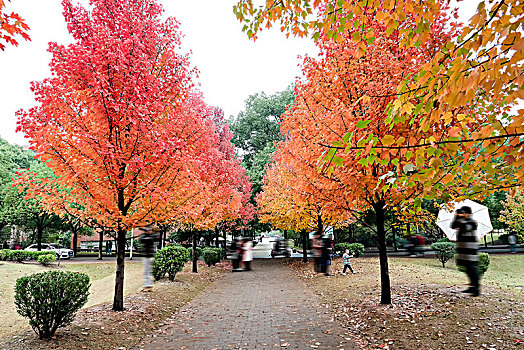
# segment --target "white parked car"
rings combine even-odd
[[[57,259],[68,259],[72,258],[74,254],[72,250],[59,245],[54,243],[42,243],[41,246],[41,250],[44,251],[48,251],[56,253],[57,257]],[[27,251],[36,251],[38,250],[38,246],[37,244],[33,244],[24,249]]]

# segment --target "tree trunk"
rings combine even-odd
[[[283,231],[284,239],[287,240],[288,238],[287,230],[284,229]]]
[[[44,228],[42,224],[38,221],[37,222],[37,250],[40,251],[41,251],[42,247],[42,243],[43,231]]]
[[[301,231],[302,235],[302,240],[303,256],[302,261],[305,263],[309,262],[308,261],[307,257],[308,235],[307,230],[304,229]]]
[[[388,262],[386,241],[385,222],[385,216],[384,203],[380,201],[373,205],[376,217],[377,233],[377,238],[378,242],[380,263],[381,285],[381,304],[391,304],[391,292],[389,272]]]
[[[102,260],[103,244],[104,231],[100,229],[99,236],[98,259],[96,260]]]
[[[78,230],[74,229],[73,230],[73,254],[76,258],[78,250],[77,246],[78,242]]]
[[[193,230],[192,235],[192,255],[193,259],[192,264],[192,271],[193,273],[197,273],[198,272],[197,267],[197,261],[198,259],[196,251],[197,243],[197,236],[195,232]]]
[[[117,247],[117,265],[115,281],[115,289],[113,305],[113,311],[123,311],[124,309],[123,303],[124,293],[124,282],[125,260],[125,255],[126,235],[127,231],[119,226],[117,233],[116,245]]]
[[[317,235],[320,235],[321,238],[323,235],[323,224],[321,216],[322,215],[318,215],[317,218]]]
[[[219,239],[220,235],[219,234],[219,230],[217,226],[215,229],[215,233],[216,247],[219,247]]]

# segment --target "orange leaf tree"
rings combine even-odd
[[[524,3],[519,0],[483,0],[478,3],[475,15],[463,24],[448,22],[458,33],[431,53],[424,64],[418,65],[411,75],[400,81],[388,108],[391,116],[384,123],[390,126],[412,120],[423,133],[444,121],[456,126],[429,140],[417,140],[405,138],[388,146],[373,140],[367,149],[385,149],[393,151],[409,150],[409,154],[417,153],[417,163],[432,166],[435,171],[415,180],[427,187],[447,171],[449,180],[459,177],[464,185],[463,190],[452,194],[456,198],[468,196],[484,196],[494,189],[505,189],[521,183],[524,177],[521,138],[524,134],[522,123],[524,117],[522,64],[524,56]],[[281,24],[280,29],[288,35],[309,36],[316,40],[344,41],[349,33],[354,44],[357,55],[362,55],[375,41],[377,33],[371,23],[379,23],[390,34],[397,31],[400,38],[398,44],[407,49],[426,45],[435,39],[432,33],[434,24],[438,22],[442,11],[448,11],[448,2],[439,0],[415,1],[411,0],[351,1],[303,0],[277,1],[268,0],[260,7],[253,6],[253,0],[239,0],[234,10],[249,37],[255,38],[258,32],[277,23]],[[452,164],[437,159],[440,152],[454,152],[457,158]],[[355,147],[342,139],[338,139],[344,147]],[[473,107],[474,111],[466,114],[459,111]],[[480,128],[478,121],[480,115],[484,123]],[[405,26],[407,18],[412,25]],[[478,124],[472,131],[472,123]]]
[[[161,20],[162,8],[153,0],[126,1],[122,0],[105,1],[93,0],[91,12],[64,0],[64,14],[69,30],[75,41],[68,46],[50,43],[49,50],[53,56],[50,64],[52,77],[32,84],[38,106],[26,111],[19,111],[19,130],[24,131],[38,157],[56,174],[56,181],[48,180],[47,191],[41,194],[48,210],[59,211],[64,206],[74,215],[112,229],[116,234],[118,253],[113,310],[123,310],[124,265],[126,233],[130,228],[165,219],[165,213],[184,205],[195,193],[192,187],[193,179],[200,179],[202,159],[207,159],[213,144],[213,131],[209,122],[209,110],[198,95],[191,92],[192,86],[188,57],[178,53],[181,36],[175,19]],[[80,204],[83,210],[77,210],[74,204]]]
[[[268,167],[261,193],[256,197],[262,222],[267,222],[283,230],[289,229],[301,231],[303,246],[303,261],[307,263],[307,251],[306,253],[308,231],[313,230],[322,235],[326,226],[340,226],[348,222],[346,213],[341,210],[336,210],[324,200],[323,191],[315,169],[309,173],[303,172],[304,168],[300,167],[301,172],[295,170],[294,158],[285,150],[290,142],[283,142],[278,145],[276,153],[273,157],[275,161]]]
[[[192,187],[194,191],[194,195],[188,203],[177,210],[177,215],[171,219],[181,226],[191,232],[193,249],[193,272],[197,273],[197,263],[196,246],[198,233],[215,229],[220,223],[239,219],[250,220],[249,213],[250,204],[245,202],[251,195],[251,186],[245,170],[240,164],[240,160],[235,156],[234,146],[231,142],[232,136],[227,125],[224,121],[222,109],[215,108],[209,120],[214,134],[212,147],[205,156],[199,159],[199,177],[193,179]]]
[[[452,161],[451,153],[442,152],[432,158],[430,165],[415,163],[420,173],[410,175],[414,155],[404,154],[402,150],[385,148],[379,151],[372,146],[376,144],[389,146],[409,140],[416,142],[430,140],[455,126],[455,122],[435,124],[431,129],[421,130],[417,121],[405,121],[392,128],[386,125],[389,103],[394,100],[397,86],[415,72],[446,39],[444,16],[442,21],[437,21],[432,28],[433,41],[422,46],[407,49],[402,46],[398,30],[392,33],[375,21],[372,26],[376,41],[361,53],[357,42],[350,39],[351,33],[338,43],[326,39],[317,41],[320,51],[320,59],[306,59],[304,65],[304,79],[296,84],[296,102],[283,117],[282,132],[288,136],[289,159],[298,173],[313,176],[313,170],[322,170],[316,177],[320,185],[320,197],[325,203],[326,208],[344,208],[358,219],[365,210],[372,210],[375,215],[377,240],[379,245],[382,289],[381,302],[387,304],[391,302],[389,271],[387,259],[385,217],[394,207],[405,209],[406,203],[415,202],[430,189],[443,191],[445,182],[452,186],[447,178],[431,176],[441,161]],[[416,176],[422,177],[422,172],[432,180],[426,187],[415,181]],[[408,21],[402,25],[416,25]]]

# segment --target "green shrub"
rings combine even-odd
[[[445,268],[445,263],[447,262],[454,257],[455,251],[455,243],[447,241],[448,242],[442,241],[444,242],[438,242],[431,244],[431,248],[436,251],[436,254],[438,259],[442,264],[443,268]]]
[[[443,238],[439,238],[437,241],[437,243],[446,242],[452,242],[448,239],[450,238],[445,237]]]
[[[38,334],[40,339],[50,339],[55,333],[58,328],[66,326],[72,322],[75,314],[87,301],[90,287],[89,278],[86,274],[80,273],[61,271],[48,271],[19,278],[16,283],[15,290],[15,303],[17,311],[20,315],[29,319],[29,322],[34,331]]]
[[[49,254],[38,255],[36,259],[40,263],[44,266],[48,266],[57,259],[56,254],[52,253],[47,253]]]
[[[190,254],[189,250],[179,245],[168,245],[167,247],[163,248],[156,253],[154,258],[153,269],[153,275],[156,281],[157,281],[164,277],[167,272],[170,281],[174,281],[176,274],[182,270],[185,263],[190,260]]]
[[[213,265],[213,266],[221,260],[223,253],[222,248],[206,247],[208,248],[204,248],[203,253],[203,258],[205,263],[209,266]]]
[[[488,269],[490,264],[490,260],[489,255],[490,254],[482,252],[478,254],[479,259],[478,264],[478,272],[480,277],[484,277],[483,276]],[[457,266],[457,267],[459,271],[466,272],[466,268],[463,266]]]
[[[346,248],[347,249],[348,249],[350,254],[354,256],[354,257],[358,257],[364,253],[364,245],[360,243],[338,243],[334,245],[335,252],[336,252],[340,253],[338,254],[343,254]]]
[[[7,249],[3,249],[1,250],[0,251],[0,261],[4,261],[8,259],[11,250]]]

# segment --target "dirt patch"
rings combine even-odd
[[[189,262],[182,272],[178,273],[174,282],[163,280],[155,283],[154,292],[132,294],[124,299],[125,310],[121,312],[115,312],[111,310],[112,303],[108,302],[93,306],[79,311],[72,325],[60,330],[51,341],[40,341],[32,330],[23,331],[0,344],[0,349],[11,350],[69,349],[123,349],[128,348],[136,344],[147,335],[155,332],[160,327],[171,322],[171,319],[180,307],[187,303],[223,274],[231,268],[229,263],[223,262],[214,267],[208,268],[203,262],[199,262],[199,274],[192,274]]]
[[[524,343],[524,294],[520,288],[511,285],[502,287],[486,278],[481,297],[474,298],[459,292],[465,287],[466,277],[451,266],[445,269],[438,266],[438,262],[435,258],[425,259],[390,258],[390,271],[393,301],[391,305],[381,305],[378,258],[357,258],[352,262],[358,274],[341,275],[343,265],[340,258],[333,261],[331,278],[313,273],[313,266],[296,261],[289,262],[289,266],[321,297],[323,303],[346,328],[362,349],[506,349],[517,348],[518,344]],[[492,260],[505,259],[493,255]]]

